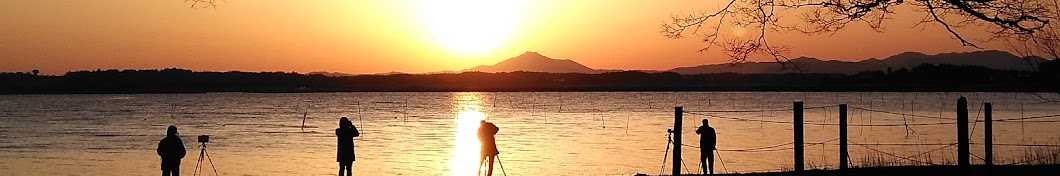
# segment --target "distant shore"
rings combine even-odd
[[[784,91],[807,92],[1060,92],[1060,70],[1034,72],[1009,70],[992,70],[984,67],[937,65],[923,65],[912,69],[891,72],[875,71],[858,73],[853,75],[797,73],[781,74],[746,74],[728,73],[685,75],[670,72],[654,73],[627,71],[594,74],[574,73],[549,73],[527,72],[491,73],[473,72],[414,75],[408,74],[340,76],[276,72],[198,72],[180,69],[148,70],[106,70],[70,72],[62,76],[42,76],[25,73],[0,73],[0,94],[123,94],[168,93],[249,92],[258,93],[341,92],[518,92],[563,91],[756,91],[769,92]]]
[[[838,170],[806,170],[803,175],[810,176],[833,176],[840,175],[863,176],[902,176],[906,175],[910,176],[914,175],[921,176],[959,176],[959,171],[957,166],[947,165],[942,165],[938,166],[899,166],[879,167],[851,168],[845,171],[841,174]],[[1060,174],[1060,165],[994,165],[992,171],[993,175],[1011,175],[1050,176]],[[797,175],[792,171],[785,171],[781,172],[742,173],[724,174],[717,174],[722,176],[729,175],[754,176],[782,176]],[[988,175],[985,165],[973,165],[969,171],[969,175],[978,176],[983,176]],[[685,174],[688,176],[700,176],[697,174]]]

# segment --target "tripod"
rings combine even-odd
[[[662,175],[665,170],[666,162],[671,147],[674,143],[672,138],[673,132],[672,128],[667,130],[668,134],[668,141],[666,149],[664,153],[664,158],[661,165],[662,165],[660,169],[660,175]],[[683,159],[681,159],[682,165],[684,165],[686,172],[688,172],[688,168],[686,164],[683,161]],[[679,146],[673,146],[676,147],[681,147]]]
[[[489,158],[484,158],[479,166],[477,175],[481,175],[481,173],[483,165],[487,164],[491,164],[488,161]],[[499,156],[491,156],[496,159],[501,168],[503,175],[506,176],[506,172],[503,166],[503,163],[500,161]],[[491,165],[490,167],[492,167]]]
[[[666,150],[664,152],[664,158],[663,158],[660,170],[660,175],[662,175],[664,173],[665,169],[666,161],[669,154],[670,147],[673,142],[672,137],[673,133],[671,129],[668,129],[667,132],[668,132],[667,137],[668,135],[668,142],[666,146]]]
[[[203,160],[204,162],[204,159],[208,160],[214,172],[215,176],[218,176],[216,168],[213,163],[206,150],[207,149],[206,142],[202,142],[201,147],[200,154],[197,160],[197,163],[194,171],[193,176],[197,176],[201,175],[205,171],[201,168],[204,166]]]

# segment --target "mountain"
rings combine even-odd
[[[491,66],[484,65],[464,70],[464,72],[485,72],[489,73],[510,72],[522,71],[531,72],[566,73],[599,73],[606,72],[603,70],[596,70],[570,60],[564,59],[553,59],[535,52],[528,51],[520,55],[503,61]]]
[[[783,65],[775,62],[754,62],[727,64],[718,64],[676,68],[667,71],[682,74],[697,74],[720,73],[767,74],[792,73],[796,72],[809,73],[834,73],[853,74],[864,71],[885,70],[889,68],[896,70],[903,68],[911,68],[923,64],[945,64],[965,66],[982,66],[993,69],[1006,70],[1030,70],[1037,67],[1038,63],[1045,62],[1043,58],[1031,56],[1026,58],[1022,58],[1003,51],[990,50],[986,51],[963,52],[957,53],[944,53],[933,55],[927,55],[922,53],[912,52],[901,53],[881,60],[876,58],[855,62],[838,61],[830,60],[826,61],[814,58],[802,57],[788,60],[792,63],[786,65],[788,69],[784,69]]]
[[[332,72],[322,71],[319,71],[315,72],[311,72],[306,75],[320,75],[332,77],[340,77],[351,76],[355,76],[357,75],[353,74],[338,72]]]

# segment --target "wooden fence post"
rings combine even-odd
[[[672,175],[676,176],[680,175],[681,164],[682,154],[682,133],[683,107],[678,106],[674,108],[675,119],[674,124],[673,135],[674,139],[673,144],[674,148],[673,153],[673,166]]]
[[[793,104],[793,115],[794,121],[793,125],[794,135],[794,167],[796,175],[803,175],[804,167],[804,156],[803,115],[803,101],[794,101]]]
[[[848,138],[847,131],[847,104],[840,104],[839,107],[839,163],[840,175],[845,175],[844,173],[848,166],[848,159],[847,136]]]
[[[957,102],[957,143],[958,148],[957,153],[959,174],[962,176],[968,176],[970,167],[969,157],[970,153],[969,149],[968,118],[968,114],[967,101],[965,97],[960,97]]]

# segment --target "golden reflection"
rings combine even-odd
[[[450,174],[458,176],[465,176],[475,174],[479,157],[480,143],[477,137],[477,132],[479,125],[479,120],[486,120],[486,114],[482,112],[480,98],[478,93],[468,92],[456,93],[456,99],[454,100],[457,105],[453,110],[458,112],[455,119],[456,127],[454,131],[454,138],[452,156],[450,160]]]

